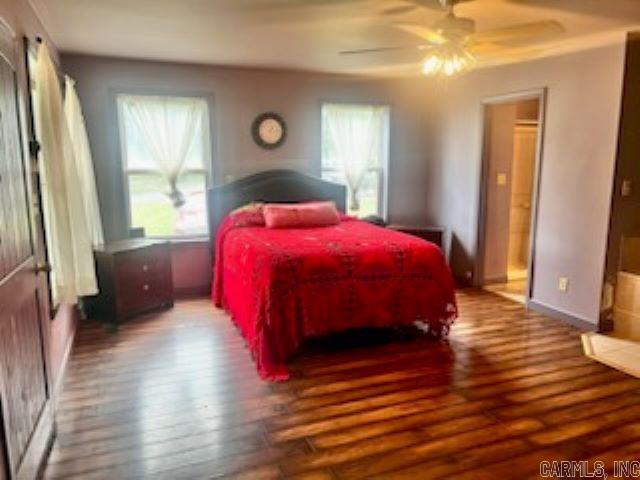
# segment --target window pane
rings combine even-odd
[[[374,170],[367,173],[358,194],[359,207],[358,214],[359,217],[364,217],[370,215],[380,215],[379,206],[379,192],[381,191],[378,172]]]
[[[203,115],[199,124],[184,163],[186,169],[199,169],[206,168],[208,161],[208,147],[204,141],[207,130],[203,129],[203,123],[205,123],[205,117]]]
[[[206,198],[206,177],[204,173],[184,173],[178,182],[178,187],[185,197],[185,204],[178,208],[174,207],[168,196],[169,186],[161,174],[137,174],[129,174],[129,186],[131,227],[144,227],[146,236],[162,236],[201,235],[207,233]]]
[[[185,204],[178,209],[174,233],[174,235],[202,235],[207,234],[206,182],[206,177],[205,173],[188,172],[182,175],[178,182],[178,186],[185,198]]]
[[[126,152],[125,160],[127,170],[139,170],[158,169],[158,163],[153,156],[153,152],[145,142],[144,135],[140,130],[139,125],[135,120],[131,111],[126,105],[139,103],[147,106],[147,120],[162,121],[162,116],[170,112],[170,120],[179,125],[185,122],[187,113],[185,102],[196,102],[197,115],[191,142],[188,146],[184,164],[186,169],[197,169],[206,168],[209,156],[208,133],[209,133],[208,108],[206,100],[193,98],[120,95],[118,99],[118,107],[121,121],[123,140]],[[166,147],[166,139],[162,139],[158,144]]]
[[[322,175],[322,179],[335,183],[346,185],[346,182],[344,173],[340,171],[334,170],[326,171],[328,170],[323,170]]]
[[[128,169],[156,169],[156,165],[148,150],[144,145],[142,141],[142,137],[136,125],[125,110],[123,117],[124,140],[126,145],[126,165]]]
[[[379,206],[379,195],[381,191],[379,170],[372,170],[367,173],[359,190],[357,197],[359,205],[358,210],[354,209],[354,205],[352,205],[350,193],[347,197],[347,213],[361,218],[370,215],[380,215]],[[349,188],[346,182],[344,173],[332,170],[328,171],[326,170],[322,172],[322,179],[336,183],[346,185],[348,191]]]
[[[380,215],[384,213],[381,202],[385,197],[383,180],[387,174],[389,142],[389,108],[385,106],[358,104],[333,104],[327,103],[322,105],[322,140],[321,145],[323,178],[348,186],[347,178],[352,185],[360,185],[357,194],[357,204],[348,199],[348,213],[362,217],[373,214]]]
[[[141,227],[145,229],[145,234],[152,236],[169,236],[173,232],[177,213],[168,197],[164,192],[168,191],[168,184],[160,174],[130,174],[129,179],[129,190],[131,223],[131,227]]]

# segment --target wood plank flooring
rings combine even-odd
[[[577,330],[524,309],[520,305],[481,290],[459,291],[460,317],[447,344],[404,332],[353,335],[311,344],[292,364],[295,378],[285,383],[270,384],[260,380],[239,334],[227,316],[204,299],[179,302],[172,311],[142,317],[123,326],[117,334],[106,334],[97,323],[85,322],[80,327],[59,404],[58,435],[45,472],[46,479],[181,479],[230,477],[248,479],[433,479],[536,479],[541,460],[604,460],[611,469],[613,460],[640,459],[640,381],[584,357]]]

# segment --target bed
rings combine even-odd
[[[215,247],[212,298],[216,306],[226,309],[244,337],[262,378],[275,381],[290,378],[286,363],[306,339],[363,327],[394,327],[420,322],[428,333],[439,338],[445,337],[457,314],[453,279],[439,247],[418,238],[380,227],[346,216],[337,225],[309,228],[269,228],[242,221],[231,211],[255,201],[276,203],[330,200],[344,213],[346,193],[344,187],[289,170],[275,170],[260,173],[210,190],[208,194],[209,221]]]

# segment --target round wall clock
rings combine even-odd
[[[252,127],[252,136],[257,145],[266,149],[274,149],[282,145],[285,141],[287,132],[286,128],[286,124],[283,118],[278,114],[271,112],[267,112],[257,116],[253,122]]]

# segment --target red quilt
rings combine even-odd
[[[426,323],[434,336],[446,336],[457,314],[452,276],[438,247],[421,239],[349,218],[334,226],[315,228],[276,229],[254,226],[240,226],[230,215],[222,224],[217,235],[212,297],[216,306],[226,308],[241,331],[254,358],[261,378],[281,381],[290,377],[285,363],[305,339],[353,328],[406,325],[419,321]]]

